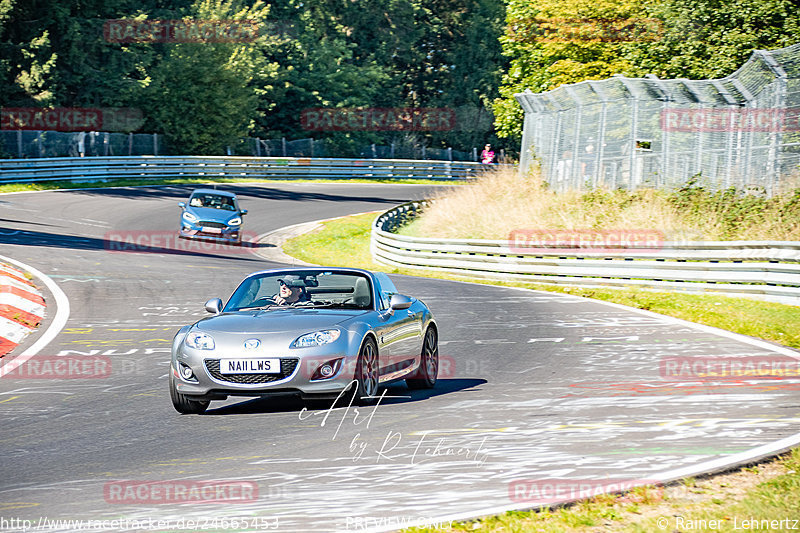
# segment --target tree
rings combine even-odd
[[[518,138],[521,134],[522,111],[512,95],[527,90],[540,92],[555,88],[563,84],[592,79],[602,79],[615,74],[630,75],[639,71],[628,57],[641,40],[649,42],[658,37],[659,25],[650,20],[643,4],[637,0],[623,0],[619,2],[608,0],[509,0],[507,5],[506,30],[502,39],[503,51],[511,60],[511,64],[503,79],[500,89],[501,97],[493,103],[496,117],[495,127],[501,137]]]
[[[173,153],[190,154],[220,154],[239,139],[248,135],[254,126],[260,96],[265,93],[264,87],[276,73],[278,67],[266,59],[265,51],[275,44],[272,36],[264,34],[245,42],[191,42],[169,43],[164,45],[164,54],[150,71],[151,78],[145,99],[148,103],[149,124],[166,135],[168,147]],[[254,21],[263,25],[267,19],[269,8],[259,0],[248,8],[233,0],[200,0],[189,9],[194,20]]]
[[[639,72],[653,73],[662,78],[710,79],[723,77],[731,74],[745,62],[755,49],[777,49],[797,43],[800,32],[800,10],[797,0],[664,0],[649,7],[650,16],[663,20],[663,30],[659,39],[646,46],[635,47],[631,52],[630,61],[636,65]]]
[[[502,39],[504,53],[511,58],[511,65],[503,80],[500,99],[495,100],[496,127],[500,136],[518,138],[521,133],[522,112],[512,95],[528,89],[534,92],[550,90],[563,84],[610,77],[615,74],[638,77],[651,73],[663,78],[707,79],[724,77],[739,68],[754,50],[779,48],[794,44],[800,31],[800,11],[795,0],[660,0],[652,2],[629,0],[614,5],[607,0],[508,0],[506,32]]]

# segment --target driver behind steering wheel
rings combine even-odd
[[[311,301],[306,289],[305,282],[300,276],[294,275],[286,275],[278,279],[279,285],[279,292],[271,298],[279,305],[290,305]]]

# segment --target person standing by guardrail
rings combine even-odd
[[[491,144],[486,144],[483,151],[481,153],[481,164],[493,164],[494,162],[495,152],[491,148]]]

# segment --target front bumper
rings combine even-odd
[[[357,356],[349,356],[338,350],[317,350],[313,354],[269,356],[258,356],[281,359],[281,372],[273,374],[222,374],[219,370],[220,357],[241,357],[236,355],[212,353],[188,348],[183,344],[172,359],[171,371],[174,375],[177,391],[188,396],[209,397],[221,397],[229,395],[242,396],[258,396],[293,393],[307,396],[334,396],[351,386],[354,375]],[[324,379],[311,379],[322,364],[339,360],[338,370],[331,377]],[[194,380],[188,380],[182,377],[179,371],[182,365],[188,366],[194,374]],[[249,355],[241,358],[253,357]]]
[[[179,233],[180,237],[213,241],[218,242],[241,243],[241,227],[211,228],[187,223],[186,221],[183,221]]]

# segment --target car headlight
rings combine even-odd
[[[242,220],[241,217],[236,217],[228,221],[228,225],[231,226],[238,226],[242,224]]]
[[[194,222],[198,221],[198,217],[197,217],[193,214],[187,211],[183,213],[183,218],[188,221],[190,222]]]
[[[328,329],[306,334],[299,337],[292,343],[291,348],[301,348],[325,345],[335,341],[340,337],[340,330],[336,329]]]
[[[192,348],[200,350],[212,350],[216,347],[212,336],[206,333],[196,332],[190,332],[185,339],[185,344]]]

